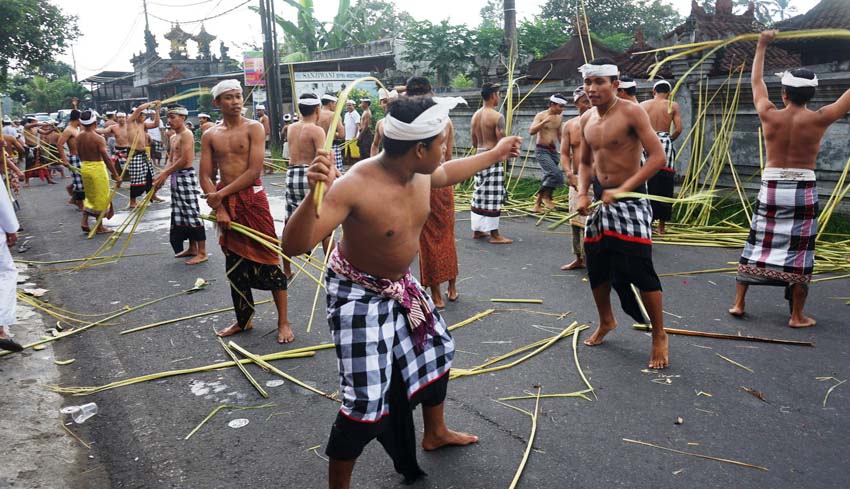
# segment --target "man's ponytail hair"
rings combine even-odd
[[[392,102],[388,107],[387,116],[391,116],[401,122],[410,123],[426,110],[436,104],[431,97],[415,96],[417,97],[402,97]],[[403,155],[417,144],[421,143],[427,147],[432,143],[437,136],[436,135],[422,140],[414,141],[407,141],[395,140],[389,137],[384,132],[383,144],[384,150],[388,155],[397,156]]]
[[[801,106],[807,104],[813,97],[816,91],[816,87],[795,87],[783,86],[785,93],[792,104]],[[812,80],[815,78],[815,73],[809,69],[799,68],[790,71],[794,77]]]

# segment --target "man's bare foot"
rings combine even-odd
[[[668,338],[665,332],[657,337],[653,337],[652,344],[652,351],[650,360],[648,366],[651,369],[662,369],[669,366],[668,353]]]
[[[795,320],[794,318],[790,319],[788,325],[793,328],[802,328],[811,327],[816,325],[816,320],[807,316],[803,316],[801,320]]]
[[[535,204],[534,208],[532,210],[533,213],[537,213],[539,214],[544,212],[544,210],[539,204]]]
[[[561,266],[559,270],[566,271],[576,269],[581,269],[585,268],[584,260],[578,258],[568,264]]]
[[[745,314],[745,311],[743,306],[734,305],[728,309],[728,313],[734,317],[738,318],[742,318]]]
[[[427,434],[423,437],[422,444],[423,449],[427,451],[432,451],[447,446],[464,446],[476,443],[480,440],[477,436],[461,432],[457,432],[450,430],[446,430],[446,432],[438,435],[436,434],[433,435]]]
[[[190,259],[185,262],[186,265],[196,265],[208,261],[208,256],[205,254],[200,254]]]
[[[196,250],[191,249],[193,248],[189,248],[187,249],[174,255],[175,258],[181,258],[190,256],[194,256],[197,254]]]
[[[545,199],[544,197],[543,201],[544,205],[545,206],[547,210],[551,210],[555,208],[555,204],[554,203],[551,199]]]
[[[487,233],[478,231],[474,231],[473,238],[476,239],[480,239],[485,238],[489,235]]]
[[[295,337],[293,332],[289,323],[283,323],[278,326],[277,341],[280,344],[286,344],[294,341]]]
[[[101,226],[97,229],[96,234],[111,234],[115,231],[113,229],[104,227],[105,226]]]
[[[585,346],[595,346],[601,344],[608,333],[613,330],[617,327],[617,323],[615,321],[613,324],[607,325],[600,324],[596,331],[593,333],[591,337],[584,341]]]
[[[444,309],[445,307],[445,302],[444,302],[442,297],[440,295],[432,297],[434,304],[437,309]]]
[[[513,240],[500,235],[498,236],[491,236],[488,240],[489,243],[494,244],[508,244],[513,243]]]
[[[450,290],[447,293],[447,298],[450,302],[454,302],[458,300],[459,296],[459,294],[455,289],[454,291]]]
[[[226,337],[245,331],[251,330],[253,327],[251,321],[246,325],[244,329],[239,326],[238,322],[231,323],[231,325],[224,329],[216,332],[216,336],[222,337]]]

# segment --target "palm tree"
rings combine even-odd
[[[792,2],[789,0],[774,0],[775,8],[774,12],[780,21],[789,18],[797,13],[797,8],[789,4]]]
[[[295,23],[276,15],[275,20],[284,32],[284,44],[289,47],[290,52],[280,60],[284,63],[310,60],[313,53],[320,50],[337,48],[346,46],[350,39],[350,25],[353,19],[350,13],[350,0],[339,0],[337,13],[331,26],[327,28],[315,15],[313,0],[282,0],[287,4],[297,9],[297,19]],[[259,10],[255,7],[251,7],[255,11]]]

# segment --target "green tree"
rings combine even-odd
[[[486,4],[480,9],[481,22],[480,26],[503,28],[504,26],[504,21],[503,0],[487,0]]]
[[[585,0],[585,8],[591,32],[603,38],[622,33],[632,36],[639,25],[648,39],[658,39],[681,23],[683,19],[670,3],[664,0]],[[542,9],[539,18],[557,20],[572,30],[577,18],[581,18],[581,3],[574,0],[547,0]]]
[[[475,41],[473,35],[465,25],[454,25],[445,20],[435,25],[429,21],[417,22],[410,25],[405,34],[406,46],[403,59],[421,70],[429,69],[435,73],[437,86],[447,86],[454,74],[470,71],[473,60],[470,56],[475,47]]]
[[[571,34],[565,28],[565,24],[555,19],[548,19],[544,20],[539,18],[532,21],[527,20],[523,20],[518,27],[518,35],[519,49],[520,53],[524,53],[532,55],[535,59],[539,59],[556,49],[569,40]]]
[[[27,110],[33,112],[49,112],[64,108],[71,108],[71,98],[77,97],[83,107],[90,94],[82,85],[73,81],[68,77],[63,77],[51,80],[41,76],[36,76],[27,80],[25,84],[13,93],[20,97],[19,101],[24,104]]]
[[[357,0],[356,4],[349,10],[350,19],[348,33],[352,42],[359,44],[382,39],[396,37],[400,35],[406,30],[407,26],[416,21],[407,12],[399,11],[393,3],[383,0]]]
[[[28,0],[1,0],[0,5],[0,55],[0,86],[8,83],[10,71],[21,71],[50,62],[67,48],[69,40],[77,38],[79,34],[76,17],[66,15],[49,0],[36,1]]]

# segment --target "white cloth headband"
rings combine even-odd
[[[174,108],[168,109],[167,112],[169,114],[188,116],[188,110],[184,107],[176,107]],[[199,118],[203,115],[199,114]]]
[[[126,113],[124,112],[118,112],[114,115],[116,115],[116,117],[126,117]]]
[[[321,97],[321,100],[326,101],[336,102],[338,99],[338,98],[334,96],[329,94],[326,94]]]
[[[549,102],[557,104],[564,106],[568,105],[567,101],[561,98],[554,95],[553,95],[549,97]]]
[[[313,106],[317,106],[321,104],[321,101],[317,98],[313,98],[306,97],[302,98],[298,98],[298,105]]]
[[[577,90],[573,92],[573,102],[576,102],[583,97],[586,97],[586,94],[584,90]]]
[[[401,141],[417,141],[430,138],[437,135],[443,131],[449,122],[449,112],[459,104],[469,105],[462,97],[432,97],[435,105],[428,108],[410,123],[403,122],[393,117],[391,113],[385,117],[383,125],[384,136],[391,139]]]
[[[236,90],[242,93],[242,87],[239,81],[234,79],[230,79],[228,80],[224,80],[215,85],[211,90],[211,94],[214,100],[215,99],[224,92]]]
[[[608,64],[600,65],[586,64],[579,67],[579,71],[582,73],[582,77],[586,78],[594,76],[619,76],[619,68],[615,65]]]
[[[96,122],[98,117],[98,113],[96,111],[92,110],[90,114],[90,118],[88,119],[80,119],[80,123],[83,125],[88,125],[92,124]]]
[[[671,85],[668,81],[664,80],[660,80],[656,82],[655,82],[653,86],[653,90],[654,89],[660,85],[665,84],[668,86],[672,86]],[[621,85],[622,87],[622,84]]]
[[[790,71],[786,71],[783,73],[777,73],[775,74],[781,78],[781,85],[795,88],[810,87],[818,87],[818,80],[816,75],[811,79],[803,78],[794,76]]]
[[[209,119],[211,119],[210,115],[205,113],[199,113],[198,116],[199,118],[203,117]]]
[[[638,84],[634,81],[620,81],[619,88],[623,89],[636,88]]]

